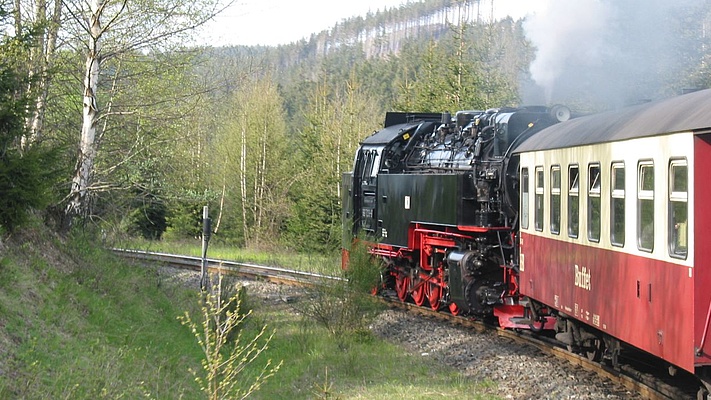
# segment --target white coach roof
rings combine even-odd
[[[551,126],[531,136],[517,147],[513,152],[518,153],[530,151],[571,147],[606,142],[610,142],[649,136],[687,131],[701,131],[711,129],[711,88],[675,97],[617,110],[577,118]]]

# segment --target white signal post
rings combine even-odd
[[[211,232],[211,221],[208,215],[208,206],[204,206],[203,211],[203,221],[202,244],[202,253],[201,272],[200,287],[202,291],[206,291],[208,283],[207,270],[207,253],[208,243],[210,238]]]

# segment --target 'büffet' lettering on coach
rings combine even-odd
[[[586,268],[587,267],[582,267],[582,268],[575,264],[575,286],[587,290],[591,290],[591,271]]]

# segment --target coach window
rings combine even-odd
[[[524,229],[528,229],[529,225],[529,173],[528,168],[522,168],[521,173],[521,186],[522,190],[521,199],[521,227]]]
[[[654,166],[652,161],[640,161],[638,168],[638,181],[637,185],[638,189],[637,196],[638,200],[637,221],[638,249],[649,252],[653,251],[654,239]]]
[[[579,169],[578,165],[571,165],[569,168],[569,176],[568,185],[569,189],[568,194],[568,235],[573,238],[577,238],[579,233]]]
[[[616,246],[624,246],[625,240],[625,172],[624,163],[613,163],[611,169],[611,194],[610,203],[611,217],[611,243]]]
[[[587,216],[588,220],[588,240],[594,242],[599,242],[600,238],[601,224],[601,176],[600,165],[596,163],[597,164],[590,164],[588,168],[588,184],[588,212]]]
[[[688,170],[686,160],[671,160],[669,168],[669,228],[669,249],[671,257],[680,258],[686,258],[688,249],[688,226],[687,222],[688,214]]]
[[[550,228],[552,234],[560,234],[561,210],[561,170],[560,166],[551,166],[550,201]]]
[[[544,174],[543,167],[536,167],[536,180],[535,184],[536,184],[534,204],[534,219],[535,229],[539,231],[543,231],[543,217],[544,207],[543,203],[544,193]]]

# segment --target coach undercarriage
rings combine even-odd
[[[618,365],[618,361],[620,350],[620,346],[619,342],[602,333],[595,330],[584,324],[583,324],[563,313],[557,313],[557,322],[555,328],[556,332],[555,339],[566,345],[569,351],[584,355],[591,360],[600,362],[603,358],[609,360],[613,366]]]

